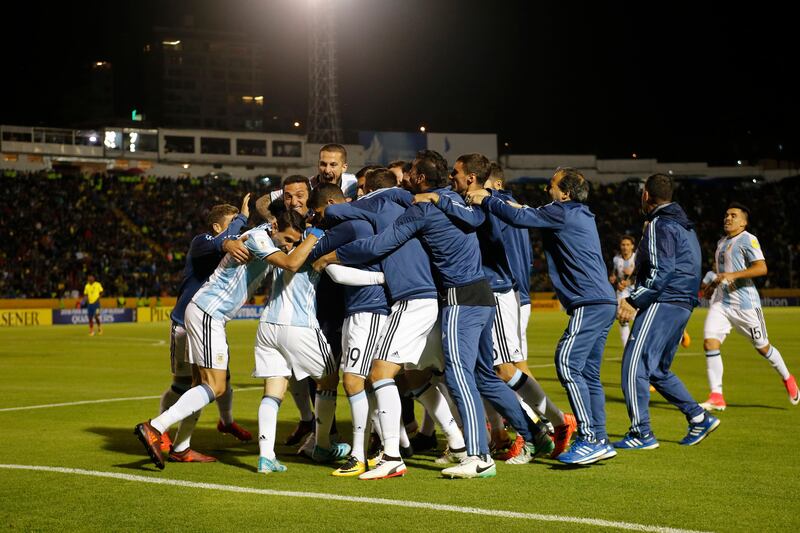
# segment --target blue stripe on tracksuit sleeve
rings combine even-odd
[[[487,197],[484,201],[488,210],[506,223],[515,227],[530,228],[559,228],[563,226],[565,218],[565,211],[564,206],[556,202],[537,208],[524,207],[522,208],[514,208],[502,200],[496,197]]]
[[[647,269],[647,277],[635,287],[630,296],[637,308],[646,307],[655,301],[669,283],[675,272],[675,238],[670,231],[667,224],[659,223],[657,216],[649,225],[637,251],[637,257],[647,258],[639,265]]]

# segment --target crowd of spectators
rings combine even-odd
[[[3,242],[0,252],[0,298],[58,298],[82,290],[87,275],[93,273],[105,288],[104,296],[145,297],[175,295],[182,278],[186,252],[193,236],[206,230],[205,211],[216,203],[228,203],[239,207],[244,194],[251,191],[254,199],[268,190],[261,182],[210,177],[181,179],[97,174],[89,176],[64,176],[51,172],[25,174],[5,171],[0,179],[0,193],[3,197],[0,230]],[[681,203],[690,218],[696,222],[706,270],[711,268],[717,240],[722,236],[722,218],[729,202],[738,200],[751,208],[750,230],[759,237],[769,268],[768,276],[757,283],[764,287],[797,287],[800,250],[800,227],[796,222],[799,211],[800,179],[788,178],[776,183],[734,179],[677,179],[676,200]],[[632,180],[614,184],[593,184],[588,203],[596,217],[606,261],[609,266],[621,236],[628,233],[639,239],[644,219],[640,211],[641,181]],[[551,291],[540,235],[532,230],[532,291]],[[542,184],[512,185],[512,191],[521,203],[540,205],[550,201]]]
[[[229,203],[240,208],[243,195],[251,191],[254,197],[268,191],[258,182],[208,178],[181,179],[97,174],[86,176],[62,176],[53,172],[31,174],[4,172],[0,182],[0,193],[3,198],[0,231],[4,241],[0,250],[0,298],[56,298],[81,293],[88,274],[93,273],[104,287],[104,297],[116,296],[141,297],[175,295],[182,279],[186,252],[193,236],[206,230],[206,210],[216,203]]]

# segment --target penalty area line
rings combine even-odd
[[[47,404],[27,406],[23,406],[6,408],[0,408],[0,412],[40,409],[56,407],[63,407],[81,405],[106,403],[143,400],[157,399],[161,398],[161,395],[155,395],[153,396],[146,396],[104,399],[92,400]],[[234,389],[236,392],[240,392],[256,390],[263,390],[263,387],[247,387]]]
[[[558,522],[645,532],[674,533],[702,533],[698,531],[600,519],[508,511],[421,502],[352,496],[322,493],[262,489],[232,485],[205,483],[128,474],[71,468],[12,464],[0,464],[0,469],[32,471],[78,475],[116,479],[125,481],[229,492],[270,496],[335,501],[381,505],[486,516],[548,522]]]

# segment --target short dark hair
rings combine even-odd
[[[470,153],[468,154],[464,154],[458,157],[456,162],[461,162],[464,168],[464,172],[467,174],[475,174],[478,181],[482,184],[485,182],[489,175],[490,165],[488,158],[482,154],[478,153]]]
[[[396,167],[400,167],[406,171],[406,167],[409,163],[404,160],[394,160],[389,163],[386,167],[388,169],[392,169]]]
[[[379,165],[366,165],[359,170],[355,173],[356,178],[360,178],[364,176],[370,171],[382,167]]]
[[[286,186],[293,183],[304,183],[308,189],[309,195],[311,192],[311,185],[308,177],[301,175],[291,175],[284,178],[282,182],[282,189],[285,189]]]
[[[589,191],[589,183],[580,171],[572,167],[559,167],[556,171],[556,175],[561,175],[561,179],[558,183],[558,188],[563,192],[568,193],[571,200],[583,203],[587,200]]]
[[[313,190],[308,200],[307,205],[310,209],[318,209],[325,205],[330,199],[345,201],[344,196],[339,186],[331,183],[321,183]]]
[[[439,188],[447,186],[449,181],[449,176],[447,160],[442,155],[435,151],[431,150],[422,150],[416,153],[417,167],[417,172],[424,175],[429,186]]]
[[[289,228],[295,229],[297,231],[302,234],[305,230],[306,225],[304,217],[296,211],[292,209],[285,210],[276,216],[276,222],[278,231],[284,231]]]
[[[365,189],[371,191],[387,188],[395,187],[397,184],[397,180],[394,174],[387,168],[379,168],[367,172],[365,180]]]
[[[332,152],[341,153],[343,162],[347,162],[347,151],[343,145],[334,143],[330,143],[322,146],[319,151],[320,153],[325,152]]]
[[[636,245],[636,241],[634,237],[633,236],[629,234],[625,234],[620,238],[620,242],[624,241],[625,240],[629,240],[634,246]]]
[[[745,215],[746,220],[749,222],[750,211],[748,207],[745,206],[745,205],[735,201],[730,203],[727,209],[738,209],[744,213]]]
[[[672,201],[672,198],[674,187],[673,179],[668,175],[660,173],[656,173],[647,178],[644,187],[654,203],[663,203]]]
[[[228,204],[219,204],[213,206],[209,211],[207,217],[207,223],[209,227],[212,227],[214,223],[221,224],[225,217],[231,215],[235,215],[239,213],[239,209],[232,205]]]

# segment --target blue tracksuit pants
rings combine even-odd
[[[533,441],[532,422],[524,412],[514,392],[496,375],[493,367],[492,328],[495,312],[495,307],[481,306],[450,305],[442,309],[442,321],[443,347],[445,362],[445,377],[448,388],[463,421],[464,436],[468,455],[489,454],[485,414],[480,396],[487,399],[526,441]]]
[[[635,319],[629,339],[625,348],[622,365],[622,388],[629,416],[631,420],[630,432],[645,435],[651,432],[651,425],[648,405],[650,397],[649,387],[650,383],[666,399],[675,406],[689,419],[704,412],[688,391],[683,383],[670,369],[684,330],[692,312],[681,306],[663,302],[657,302],[639,311]]]

